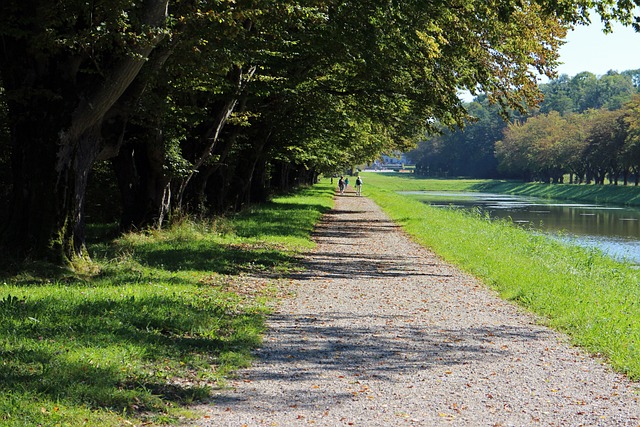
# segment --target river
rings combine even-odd
[[[463,209],[477,209],[495,219],[499,218],[508,219],[521,226],[549,234],[560,239],[583,246],[597,248],[617,259],[640,265],[640,209],[617,206],[589,204],[501,194],[466,192],[462,193],[417,191],[399,193],[417,198],[433,206]]]

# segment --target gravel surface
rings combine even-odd
[[[502,300],[475,279],[442,261],[434,254],[409,240],[370,199],[349,193],[336,199],[335,209],[325,216],[314,235],[319,246],[305,258],[307,270],[290,283],[294,296],[285,299],[268,322],[270,328],[254,366],[239,373],[228,389],[219,391],[210,405],[200,407],[205,414],[191,425],[204,426],[589,426],[640,426],[639,386],[568,343],[564,336],[540,325],[533,316]]]

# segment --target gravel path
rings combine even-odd
[[[254,367],[244,371],[204,409],[207,414],[192,425],[201,426],[580,426],[640,426],[639,387],[569,344],[565,337],[537,324],[534,317],[498,297],[473,278],[457,270],[408,239],[370,199],[349,194],[337,198],[335,209],[326,215],[316,232],[317,248],[306,257],[308,270],[292,282],[293,297],[286,298],[269,321],[270,328]]]

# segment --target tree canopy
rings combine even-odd
[[[632,20],[632,3],[608,1],[551,2],[546,0],[433,2],[385,0],[340,1],[332,0],[151,0],[83,1],[7,0],[0,5],[2,116],[10,159],[10,178],[2,186],[10,189],[10,205],[0,236],[5,253],[70,260],[85,256],[84,233],[87,192],[97,167],[119,188],[122,228],[159,225],[175,212],[208,212],[238,209],[250,202],[264,200],[270,192],[314,180],[318,173],[329,173],[376,158],[382,152],[410,147],[426,134],[447,127],[461,126],[470,115],[458,95],[460,90],[483,93],[503,110],[524,110],[540,100],[535,77],[540,73],[553,77],[558,48],[569,26],[586,22],[591,7],[605,19]],[[616,91],[619,83],[612,78],[610,91]]]

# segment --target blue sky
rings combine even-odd
[[[631,27],[625,27],[619,24],[614,24],[612,33],[606,34],[602,32],[603,27],[598,17],[593,17],[594,23],[588,26],[580,26],[568,33],[566,39],[566,43],[560,48],[560,64],[557,70],[559,75],[566,74],[572,77],[581,72],[588,71],[598,76],[605,75],[610,69],[620,72],[633,69],[640,69],[640,57],[637,53],[640,49],[640,33],[636,33]],[[469,102],[474,98],[466,92],[459,94],[463,100]],[[545,76],[540,76],[538,81],[543,82],[549,81]]]
[[[560,49],[560,61],[564,63],[558,67],[559,74],[566,74],[573,76],[583,71],[589,71],[599,76],[605,74],[608,70],[623,71],[633,69],[640,69],[640,57],[637,53],[640,49],[640,33],[635,33],[633,29],[619,24],[613,25],[614,33],[602,34],[602,26],[598,18],[594,18],[594,23],[588,26],[581,26],[570,32],[567,36],[567,43]]]

